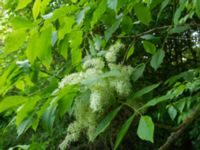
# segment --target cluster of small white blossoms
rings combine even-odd
[[[88,56],[84,59],[83,66],[82,64],[83,71],[78,73],[73,73],[65,77],[59,84],[59,88],[62,88],[67,85],[79,84],[82,85],[84,90],[86,89],[90,91],[89,96],[84,99],[79,97],[76,98],[74,104],[74,115],[76,119],[73,123],[69,125],[68,129],[68,133],[65,139],[60,146],[61,149],[65,149],[71,142],[78,140],[81,132],[86,131],[88,136],[89,140],[92,141],[94,137],[93,133],[94,133],[97,123],[102,116],[103,112],[112,105],[117,102],[117,99],[123,99],[129,96],[132,90],[132,87],[130,81],[130,77],[133,70],[132,66],[127,66],[116,64],[117,56],[120,50],[123,46],[119,41],[117,43],[111,46],[104,56],[95,58]],[[106,69],[105,64],[107,64],[107,68]]]
[[[117,54],[119,53],[120,49],[124,47],[123,44],[122,44],[119,42],[117,42],[117,43],[110,47],[110,48],[106,54],[105,57],[107,62],[111,63],[115,63],[117,59]]]

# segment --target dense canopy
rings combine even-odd
[[[162,150],[171,149],[200,149],[200,115],[200,67],[200,0],[0,0],[0,149],[18,150],[47,150],[64,149],[82,150],[86,149],[97,150],[103,149],[108,150],[119,149],[124,150],[132,149],[141,150],[158,149]]]

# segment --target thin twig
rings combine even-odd
[[[115,36],[118,38],[137,38],[146,34],[152,33],[152,32],[166,29],[170,27],[172,25],[165,25],[167,26],[156,27],[141,33],[134,35],[120,36]]]

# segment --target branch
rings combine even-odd
[[[200,105],[198,105],[195,109],[191,114],[191,115],[187,117],[181,125],[177,128],[178,130],[174,132],[171,133],[169,137],[168,137],[166,142],[158,149],[161,150],[168,150],[170,147],[178,138],[185,130],[196,118],[199,113],[200,109]]]
[[[156,122],[154,123],[156,127],[157,126],[159,128],[161,128],[169,131],[170,132],[174,132],[178,130],[180,128],[176,127],[173,127],[169,125],[164,124]]]
[[[137,38],[146,34],[147,34],[157,31],[163,30],[168,28],[172,25],[165,25],[167,26],[156,27],[141,33],[134,35],[120,36],[115,36],[118,38]]]

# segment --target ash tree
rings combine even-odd
[[[0,119],[0,149],[59,149],[63,150],[68,149],[157,149],[164,150],[173,147],[180,149],[187,148],[199,149],[199,123],[200,101],[199,97],[200,81],[199,57],[200,53],[200,32],[199,28],[200,8],[200,0],[95,0],[55,0],[5,0],[0,3]]]

